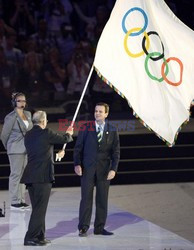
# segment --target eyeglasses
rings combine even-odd
[[[20,102],[18,103],[22,102],[26,103],[26,100],[16,100],[16,102]]]

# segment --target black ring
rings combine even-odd
[[[163,52],[162,52],[160,56],[156,57],[150,57],[150,59],[154,60],[152,61],[157,61],[163,58],[164,58],[164,46],[160,37],[158,33],[154,31],[149,31],[147,34],[148,36],[154,34],[152,35],[157,35],[159,37],[162,47]],[[147,56],[149,54],[145,46],[146,37],[144,35],[142,42],[142,46],[143,50]]]

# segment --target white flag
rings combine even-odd
[[[102,33],[98,43],[94,63],[94,67],[99,75],[122,96],[126,98],[135,115],[142,121],[144,125],[152,130],[169,145],[173,145],[175,141],[182,124],[189,120],[190,112],[190,105],[194,97],[194,32],[176,17],[163,0],[117,0],[113,9],[110,17]]]

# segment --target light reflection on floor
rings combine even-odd
[[[92,219],[92,223],[88,233],[88,237],[82,238],[78,237],[77,225],[78,223],[78,211],[80,194],[77,190],[69,188],[61,188],[57,189],[53,189],[49,204],[46,221],[46,226],[47,230],[46,237],[52,240],[52,244],[45,246],[35,247],[35,249],[71,250],[152,250],[194,250],[194,244],[187,240],[139,217],[126,211],[122,211],[116,207],[109,206],[109,214],[107,220],[106,229],[114,232],[114,236],[98,236],[93,234],[93,217]],[[23,246],[23,240],[27,227],[30,214],[30,211],[21,212],[17,211],[10,211],[7,206],[5,218],[0,218],[0,250],[13,250],[34,249],[34,247],[29,247]],[[0,191],[1,198],[4,197],[8,206],[8,201],[6,200],[8,196],[8,191]]]

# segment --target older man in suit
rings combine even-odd
[[[38,111],[34,113],[32,120],[34,124],[33,128],[25,135],[25,145],[27,152],[28,158],[28,162],[21,180],[21,182],[26,184],[29,192],[30,198],[32,205],[32,211],[29,223],[28,230],[25,236],[24,245],[31,246],[41,246],[51,242],[45,238],[45,219],[47,207],[51,190],[52,183],[54,182],[54,177],[53,156],[52,158],[53,150],[53,144],[62,144],[70,142],[73,140],[72,137],[73,131],[72,127],[69,127],[64,135],[60,135],[56,133],[49,129],[46,129],[47,121],[47,117],[45,111]],[[64,156],[64,150],[58,152],[60,159]]]
[[[116,128],[106,121],[109,111],[109,107],[105,102],[96,104],[94,115],[96,121],[85,123],[78,135],[74,151],[74,168],[77,175],[81,176],[81,198],[79,214],[79,221],[78,228],[80,237],[87,236],[87,231],[89,228],[92,214],[93,194],[94,187],[96,184],[96,213],[94,225],[94,234],[99,235],[112,235],[113,233],[104,229],[107,217],[108,199],[108,195],[110,180],[114,178],[116,173],[120,157],[120,151],[119,136]]]

